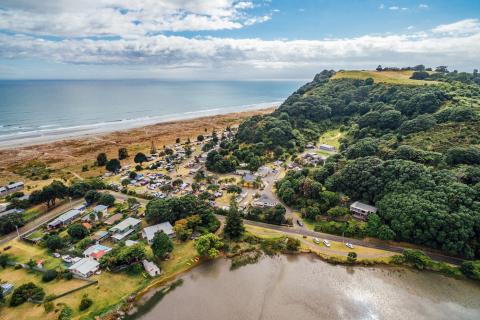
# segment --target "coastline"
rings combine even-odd
[[[76,135],[76,136],[53,141],[43,141],[35,143],[29,142],[22,145],[17,144],[13,147],[5,147],[0,144],[0,182],[6,182],[23,178],[15,174],[13,167],[21,166],[31,161],[38,161],[48,164],[49,168],[60,174],[60,170],[67,169],[74,172],[80,170],[82,164],[93,162],[99,152],[105,152],[111,158],[117,158],[118,147],[126,147],[131,155],[139,151],[144,151],[149,149],[153,140],[157,148],[170,144],[178,137],[183,140],[189,138],[193,140],[199,134],[204,133],[206,128],[208,132],[222,129],[228,126],[238,125],[245,119],[254,115],[261,115],[268,114],[275,110],[276,105],[271,105],[267,108],[250,110],[176,120],[171,120],[133,128],[103,133],[95,133]],[[93,170],[84,174],[95,176],[95,171]]]

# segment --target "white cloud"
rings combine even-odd
[[[407,30],[413,30],[415,27],[412,25],[411,25],[407,27]]]
[[[382,9],[382,11],[385,7],[386,6],[382,3],[381,5],[380,3],[379,9]]]
[[[431,30],[435,33],[440,33],[454,35],[466,34],[479,33],[480,31],[480,19],[466,19],[453,23],[440,25]]]
[[[398,10],[404,11],[409,9],[406,7],[392,6],[391,5],[388,9],[392,11],[400,11]]]
[[[417,6],[421,9],[427,9],[430,7],[426,4],[419,4],[419,6]]]
[[[219,0],[86,0],[79,1],[69,0],[50,0],[44,5],[45,1],[40,5],[38,0],[4,0],[0,14],[0,28],[13,32],[43,35],[54,35],[68,37],[114,35],[123,37],[136,36],[149,33],[156,33],[166,31],[186,31],[209,30],[236,29],[243,27],[248,20],[249,24],[255,21],[259,23],[267,20],[249,14],[248,10],[254,7],[253,3],[249,1]]]

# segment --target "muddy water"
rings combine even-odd
[[[432,273],[404,269],[349,267],[331,265],[310,256],[302,256],[288,257],[283,256],[272,258],[264,258],[259,263],[231,271],[229,261],[221,260],[200,266],[182,277],[183,283],[165,295],[159,292],[151,294],[149,300],[142,304],[134,318],[145,320],[161,319],[176,320],[247,320],[270,319],[275,320],[359,319],[480,319],[480,284],[473,282],[456,280]]]

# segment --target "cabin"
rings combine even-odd
[[[84,257],[87,258],[91,258],[97,261],[106,254],[112,250],[110,247],[98,244],[96,244],[87,248],[83,253]]]
[[[56,228],[65,226],[69,224],[81,215],[81,211],[76,209],[72,209],[61,215],[55,219],[48,223],[47,227],[49,228],[47,229],[54,229]]]
[[[93,211],[97,214],[101,212],[104,216],[107,214],[108,206],[102,205],[98,205],[93,208]]]
[[[142,237],[147,240],[148,244],[151,245],[153,241],[154,235],[158,232],[163,232],[171,238],[175,237],[175,233],[172,226],[169,222],[164,222],[159,224],[147,227],[142,230]]]
[[[146,272],[152,277],[154,277],[160,275],[161,272],[157,265],[154,264],[154,263],[144,259],[142,262],[143,265]]]
[[[12,183],[2,187],[0,187],[0,197],[3,197],[15,192],[23,190],[24,186],[24,183],[22,182],[15,182],[13,183]]]
[[[350,210],[353,214],[353,217],[361,220],[365,220],[367,219],[369,214],[374,213],[376,213],[378,209],[376,207],[363,203],[359,201],[356,201],[350,205]]]
[[[127,218],[110,229],[110,231],[112,234],[112,240],[117,241],[121,241],[134,232],[138,229],[141,224],[141,220],[135,218],[129,217]]]
[[[337,149],[333,146],[326,144],[320,144],[319,147],[320,151],[321,150],[332,152],[335,152],[336,150]]]
[[[272,199],[267,196],[262,194],[261,196],[253,201],[252,204],[253,207],[264,208],[270,208],[275,207],[278,203],[278,202]]]
[[[89,277],[99,270],[99,266],[100,266],[99,262],[93,259],[89,258],[82,258],[67,269],[70,271],[74,274],[78,276],[83,278],[87,278]]]

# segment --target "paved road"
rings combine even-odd
[[[79,205],[84,202],[84,198],[78,199],[67,202],[56,207],[20,228],[18,230],[20,235],[27,233],[32,230],[37,228],[42,225],[46,223],[65,212]],[[7,235],[6,235],[0,239],[0,245],[2,245],[13,239],[17,237],[17,233],[15,231]]]
[[[354,245],[383,250],[401,253],[403,252],[405,248],[398,246],[380,243],[371,243],[363,240],[344,237],[328,234],[312,231],[305,228],[295,228],[284,226],[280,226],[243,219],[245,224],[278,231],[289,234],[295,234],[325,239],[333,241],[342,242],[346,240]],[[450,263],[450,264],[459,265],[463,262],[463,260],[455,257],[446,256],[438,253],[425,250],[423,250],[430,258],[436,261]],[[219,220],[224,221],[225,217],[218,215]]]

